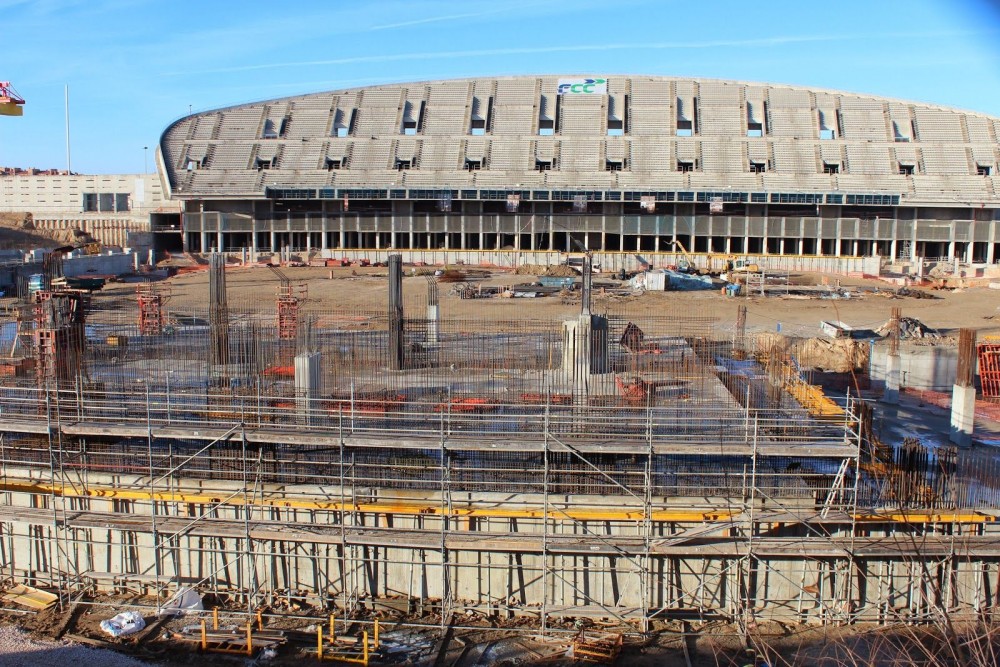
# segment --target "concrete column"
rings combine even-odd
[[[224,243],[224,239],[222,230],[221,229],[217,231],[217,246],[219,253],[224,252],[225,248]],[[221,227],[221,219],[219,222]]]
[[[562,370],[565,380],[572,388],[573,393],[587,395],[590,391],[590,375],[608,373],[608,321],[604,318],[584,313],[574,319],[563,321],[563,349]]]
[[[950,435],[950,441],[961,447],[967,447],[971,446],[974,424],[974,418],[976,391],[974,386],[970,387],[962,387],[956,384],[953,389]]]
[[[324,213],[321,222],[322,237],[321,238],[321,251],[325,251],[328,250],[328,244],[329,220],[328,216]]]
[[[900,356],[897,354],[891,354],[886,357],[886,383],[882,401],[888,404],[896,405],[899,401],[901,370]]]
[[[294,379],[296,402],[296,408],[301,422],[308,423],[311,419],[311,401],[319,397],[322,392],[321,355],[317,352],[312,353],[302,353],[294,356]]]
[[[272,227],[269,234],[270,238],[270,247],[272,254],[278,252],[277,241],[277,237],[276,233]]]
[[[439,328],[440,310],[438,304],[427,305],[427,328],[426,332],[427,338],[427,342],[432,343],[438,343]]]
[[[200,247],[199,252],[205,253],[209,247],[208,238],[208,234],[204,230],[200,232]]]
[[[956,378],[953,390],[950,435],[950,441],[962,447],[971,447],[974,427],[974,421],[976,390],[973,382],[974,378],[976,361],[976,330],[963,328],[959,330],[958,352],[959,356],[956,372]]]

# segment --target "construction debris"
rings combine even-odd
[[[549,266],[541,265],[525,264],[515,268],[515,274],[520,275],[550,276],[561,277],[574,277],[579,275],[579,272],[572,267],[567,265],[557,265]]]
[[[936,330],[913,318],[903,317],[899,321],[899,331],[900,339],[937,339],[941,338],[941,334]],[[888,321],[875,331],[882,337],[888,336],[891,330],[891,321]]]
[[[2,594],[0,597],[4,602],[16,604],[21,606],[40,611],[48,609],[54,605],[58,599],[56,595],[39,589],[22,584],[18,584]]]
[[[170,600],[163,605],[159,613],[159,617],[180,616],[204,610],[201,596],[198,592],[189,587],[183,587],[178,590]]]
[[[127,611],[118,614],[109,619],[101,621],[100,628],[105,632],[113,637],[127,636],[136,633],[145,628],[146,624],[143,617],[139,612],[133,611]]]
[[[818,338],[794,339],[778,334],[759,334],[757,341],[758,353],[766,355],[776,354],[791,354],[797,361],[800,368],[821,370],[829,372],[847,372],[867,368],[870,351],[867,341],[844,338],[838,339]]]

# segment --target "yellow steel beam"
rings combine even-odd
[[[386,501],[380,502],[340,502],[335,500],[272,498],[246,499],[236,496],[223,500],[226,494],[167,492],[89,486],[84,488],[51,485],[43,482],[24,483],[8,481],[0,483],[0,491],[59,495],[65,497],[135,500],[203,504],[207,505],[220,504],[239,506],[243,505],[314,510],[341,511],[354,511],[381,514],[422,515],[446,515],[456,517],[495,518],[542,518],[545,514],[542,509],[499,507],[461,507],[443,508],[439,503],[427,502]],[[592,520],[643,521],[646,514],[640,509],[588,509],[550,510],[548,514],[549,519],[563,517],[580,521]],[[702,510],[653,510],[651,520],[669,522],[691,522],[727,520],[739,512]]]
[[[0,492],[14,492],[53,495],[64,497],[133,500],[214,505],[281,507],[299,509],[409,515],[447,515],[452,517],[487,518],[542,518],[545,514],[542,509],[510,507],[460,507],[444,508],[439,504],[426,501],[340,502],[335,500],[272,498],[242,498],[238,496],[224,499],[225,494],[165,492],[107,487],[84,487],[60,486],[39,482],[17,482],[8,480],[0,484]],[[859,512],[852,515],[854,520],[866,523],[890,522],[895,523],[986,523],[995,521],[997,517],[975,512]],[[646,518],[642,509],[612,508],[588,508],[584,509],[549,510],[548,519],[564,518],[583,521],[641,521]],[[729,520],[738,515],[740,511],[663,509],[651,511],[650,520],[665,522],[700,522]]]

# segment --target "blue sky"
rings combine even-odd
[[[439,0],[299,1],[0,0],[0,22],[6,35],[0,80],[10,80],[27,102],[22,118],[0,117],[0,166],[65,168],[64,86],[69,85],[73,171],[84,173],[135,173],[143,170],[146,145],[152,170],[152,152],[163,129],[175,119],[193,111],[276,97],[378,83],[475,76],[529,74],[655,74],[784,83],[873,94],[958,107],[1000,116],[1000,0],[838,0],[834,2],[791,1],[555,0]]]

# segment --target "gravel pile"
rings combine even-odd
[[[149,667],[149,664],[111,650],[98,649],[73,644],[68,642],[48,641],[41,641],[33,639],[18,629],[10,626],[0,626],[0,667],[53,667],[65,665],[76,667]]]

